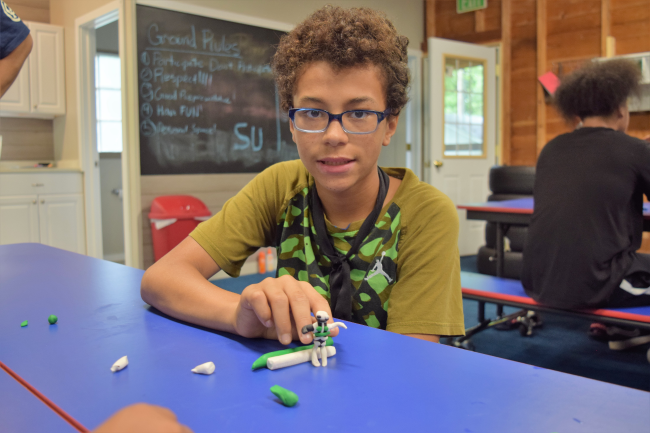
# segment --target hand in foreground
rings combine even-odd
[[[193,433],[188,427],[179,423],[173,412],[168,409],[158,406],[151,405],[143,403],[138,403],[122,409],[117,412],[96,429],[93,433],[139,433],[143,432],[154,433]]]
[[[649,135],[645,137],[644,136],[643,140],[650,142],[650,135]]]
[[[304,326],[311,324],[316,320],[311,316],[311,312],[326,311],[330,317],[329,323],[333,322],[331,311],[327,300],[314,289],[309,283],[298,281],[288,275],[277,278],[267,278],[258,284],[250,285],[243,291],[235,315],[235,328],[238,334],[250,338],[261,337],[271,339],[277,339],[285,346],[295,339],[299,339],[304,344],[312,343],[312,334],[302,334],[298,332]],[[331,336],[338,336],[338,329],[332,329]]]

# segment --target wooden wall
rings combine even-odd
[[[504,56],[503,61],[510,79],[504,85],[509,87],[504,95],[503,162],[512,165],[535,165],[538,153],[545,143],[556,136],[570,130],[553,106],[546,101],[537,77],[548,71],[567,71],[594,57],[604,56],[607,35],[616,39],[616,55],[650,51],[650,0],[488,0],[488,9],[457,15],[455,0],[426,0],[427,35],[475,43],[490,43],[501,40]],[[633,113],[628,134],[642,138],[650,133],[650,112]]]
[[[54,159],[53,120],[18,118],[10,118],[2,117],[0,121],[0,134],[3,138],[2,161],[50,161]],[[23,21],[50,23],[50,7],[49,0],[10,0],[5,1]]]

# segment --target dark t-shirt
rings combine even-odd
[[[559,136],[548,143],[541,152],[537,164],[534,192],[535,206],[524,251],[522,282],[528,295],[540,303],[562,308],[582,308],[606,305],[608,299],[630,268],[635,252],[641,246],[643,219],[642,213],[643,195],[650,196],[650,144],[608,128],[582,128],[573,132]]]
[[[0,11],[0,60],[6,57],[12,52],[23,42],[30,32],[28,28],[4,1],[0,1],[0,7],[3,11]]]

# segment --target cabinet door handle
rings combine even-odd
[[[37,202],[37,200],[33,200],[33,204],[36,204]]]
[[[37,109],[38,105],[36,105],[38,104],[34,105],[34,109]]]
[[[41,204],[44,204],[45,200],[43,198],[41,201]]]
[[[41,187],[45,185],[42,183],[32,183],[32,187]]]

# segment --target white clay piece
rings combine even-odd
[[[199,365],[191,370],[194,373],[208,375],[212,374],[215,370],[215,364],[212,362],[206,362],[206,363]]]
[[[116,372],[121,370],[128,366],[128,360],[127,356],[123,356],[123,357],[119,359],[112,365],[111,370],[112,372]]]
[[[274,370],[291,366],[310,361],[312,353],[311,349],[292,353],[273,357],[267,359],[267,369]],[[327,346],[327,358],[336,355],[336,348],[332,346]],[[318,351],[318,358],[321,359],[321,351]]]

